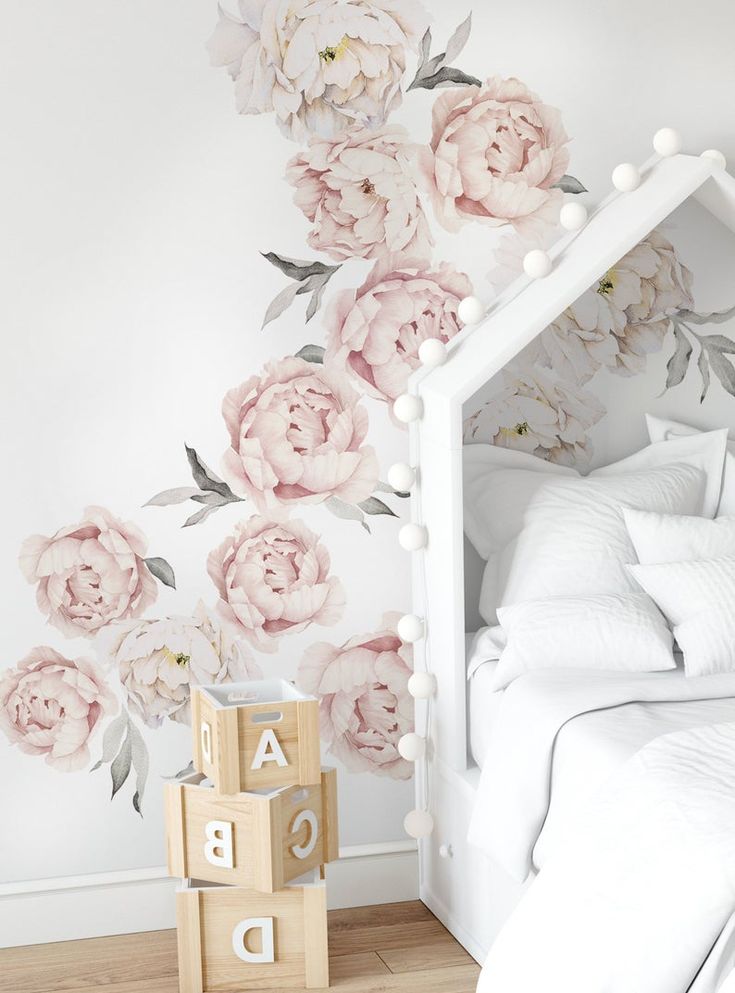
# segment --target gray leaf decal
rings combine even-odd
[[[182,525],[182,527],[189,527],[197,524],[207,519],[208,517],[223,505],[218,505],[214,506],[207,506],[196,512],[187,518]]]
[[[692,351],[692,345],[676,324],[674,325],[675,349],[667,364],[667,377],[665,389],[669,389],[681,383],[686,374]]]
[[[316,261],[299,260],[277,255],[275,252],[262,253],[264,258],[290,278],[300,282],[311,276],[328,273],[331,275],[339,269],[341,265],[329,265]]]
[[[420,64],[422,65],[425,63],[429,56],[431,44],[431,33],[430,28],[427,28],[422,38],[421,43],[420,57],[421,61]]]
[[[367,514],[372,515],[387,515],[395,517],[397,516],[391,508],[387,506],[384,502],[374,496],[372,496],[361,502],[357,505]]]
[[[150,573],[163,584],[173,589],[176,589],[174,571],[170,564],[164,559],[160,557],[151,557],[143,559]]]
[[[307,344],[298,351],[295,356],[309,362],[320,364],[324,362],[325,348],[314,344]]]
[[[481,82],[479,79],[466,73],[459,69],[453,67],[443,66],[434,73],[427,77],[416,80],[412,83],[410,88],[423,88],[429,90],[439,87],[457,85],[471,85],[480,86]]]
[[[698,338],[703,346],[708,349],[715,349],[723,353],[730,354],[735,354],[735,342],[728,338],[722,335],[712,334],[714,335],[703,335]]]
[[[365,521],[363,513],[360,508],[334,497],[329,497],[325,502],[325,506],[332,514],[341,519],[357,521],[369,533],[371,533],[369,527]]]
[[[293,282],[288,285],[281,291],[277,295],[271,302],[268,307],[262,322],[261,329],[281,315],[293,302],[301,289],[301,284],[297,282]]]
[[[180,779],[188,776],[194,772],[193,761],[190,761],[186,767],[180,770],[173,776],[164,777],[162,778],[169,779]]]
[[[166,506],[183,503],[184,502],[200,492],[196,487],[178,487],[162,491],[148,500],[143,506]]]
[[[701,348],[697,364],[702,380],[702,391],[700,397],[700,403],[704,402],[710,383],[710,379],[709,364],[706,350]]]
[[[387,483],[380,481],[377,482],[375,489],[379,492],[389,493],[397,497],[404,499],[411,495],[407,492],[403,492],[396,490]]]
[[[206,464],[200,458],[195,450],[185,444],[185,450],[194,480],[201,490],[214,491],[234,501],[238,499],[227,484],[212,472]]]
[[[472,19],[471,11],[466,19],[457,27],[447,43],[444,55],[447,62],[452,62],[461,52],[467,43],[471,31]]]
[[[102,754],[101,758],[89,771],[94,771],[104,764],[111,762],[120,744],[123,735],[127,726],[128,716],[124,708],[119,715],[107,726],[103,735],[102,744]]]
[[[731,395],[735,396],[735,368],[730,360],[718,350],[709,350],[708,356],[712,371],[714,372],[724,389]]]
[[[120,750],[111,765],[111,773],[112,787],[111,800],[115,796],[127,779],[131,768],[132,750],[130,735],[127,734]]]
[[[305,323],[308,323],[320,308],[325,290],[327,285],[327,281],[323,279],[316,287],[312,293],[309,303],[306,310]]]
[[[574,177],[569,175],[563,175],[559,181],[553,184],[552,188],[557,188],[566,193],[573,194],[580,194],[587,191],[580,181]]]
[[[149,770],[149,758],[148,751],[143,738],[137,727],[130,720],[128,730],[131,743],[131,749],[132,765],[136,775],[135,793],[132,801],[135,811],[142,816],[141,805]]]
[[[207,506],[220,507],[228,504],[234,501],[227,498],[216,492],[205,492],[197,491],[191,498],[193,502],[203,504]]]
[[[681,309],[676,312],[678,317],[687,322],[697,325],[715,324],[724,323],[735,316],[735,307],[727,310],[705,314],[699,314],[691,310]]]

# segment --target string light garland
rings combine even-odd
[[[726,158],[722,152],[716,149],[707,149],[701,153],[700,157],[710,159],[723,169],[726,168],[727,162]]]
[[[390,467],[387,474],[388,483],[394,490],[400,493],[408,493],[415,482],[416,478],[416,470],[406,463],[399,462]]]
[[[548,253],[540,249],[533,249],[524,256],[523,263],[524,272],[530,277],[534,279],[542,279],[549,275],[552,269],[552,262]]]
[[[665,127],[660,129],[654,134],[652,143],[655,151],[660,155],[664,157],[669,157],[679,153],[683,143],[680,133],[671,128]]]
[[[419,397],[412,394],[405,393],[398,396],[394,402],[393,407],[393,413],[397,420],[403,423],[410,423],[420,418],[422,413],[422,403]]]
[[[469,296],[462,299],[458,306],[458,316],[463,325],[473,325],[479,323],[485,315],[485,308],[481,300],[475,296]]]
[[[588,216],[587,208],[581,203],[577,202],[568,202],[562,206],[559,217],[559,221],[562,227],[568,231],[578,231],[584,226],[587,220]]]
[[[638,188],[641,182],[641,174],[639,169],[632,163],[621,163],[613,170],[612,177],[612,181],[613,185],[618,191],[626,193],[631,192]]]
[[[406,614],[398,620],[397,628],[397,632],[402,641],[408,643],[412,644],[421,639],[424,633],[424,624],[422,619],[414,614]]]

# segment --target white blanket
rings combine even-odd
[[[596,795],[563,846],[554,852],[493,945],[480,978],[478,993],[635,993],[711,993],[720,979],[711,966],[713,948],[731,943],[735,902],[735,723],[685,730],[654,739],[627,762]]]
[[[525,879],[532,867],[531,857],[548,809],[553,750],[557,734],[564,724],[581,714],[637,701],[673,701],[735,697],[735,673],[687,679],[681,670],[659,673],[592,673],[580,670],[542,670],[522,676],[507,689],[490,735],[469,836],[470,841],[496,860],[518,879]]]

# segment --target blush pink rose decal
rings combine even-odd
[[[20,567],[28,582],[36,585],[36,596],[39,609],[66,637],[92,636],[111,621],[138,616],[157,598],[156,584],[145,560],[147,542],[141,531],[129,522],[123,522],[103,507],[86,508],[80,523],[60,529],[51,537],[33,535],[23,543],[19,558]]]
[[[400,614],[389,613],[384,616],[382,630],[351,638],[342,647],[320,642],[310,647],[304,655],[298,669],[297,684],[304,691],[320,698],[320,726],[322,739],[327,743],[329,752],[351,772],[369,772],[397,779],[409,779],[414,767],[398,754],[397,745],[399,738],[414,729],[414,704],[407,687],[412,670],[412,647],[402,643],[395,630]]]
[[[327,315],[328,339],[326,361],[347,369],[363,389],[372,396],[389,402],[405,391],[410,374],[419,366],[418,350],[423,341],[433,337],[447,343],[461,328],[457,313],[460,300],[472,293],[472,287],[467,276],[445,263],[433,266],[425,261],[391,259],[376,264],[368,278],[357,291],[345,290],[335,295]]]
[[[239,525],[234,533],[208,556],[207,569],[220,597],[218,608],[224,620],[235,625],[238,632],[263,652],[276,652],[281,635],[302,631],[313,623],[328,625],[335,624],[343,612],[344,596],[341,582],[329,574],[330,558],[327,549],[301,521],[275,522],[255,515]]]
[[[326,253],[338,261],[354,258],[375,259],[391,253],[401,252],[423,257],[429,254],[433,241],[419,198],[413,174],[412,149],[405,128],[387,125],[373,131],[354,126],[332,139],[313,138],[305,150],[290,161],[287,172],[288,181],[295,187],[294,201],[313,226],[307,241],[312,248]]]
[[[429,147],[421,150],[420,163],[423,182],[430,195],[437,219],[448,231],[458,231],[465,222],[476,220],[495,226],[510,224],[521,230],[536,216],[552,207],[559,208],[562,194],[555,186],[564,176],[569,161],[568,140],[559,111],[545,104],[519,80],[493,77],[480,86],[448,90],[435,101],[432,114],[432,135]]]
[[[278,504],[315,503],[334,496],[348,503],[359,503],[372,493],[378,478],[378,464],[373,448],[363,444],[368,430],[368,416],[343,372],[291,357],[269,364],[262,375],[252,377],[226,394],[223,404],[223,414],[230,436],[230,447],[223,458],[224,467],[234,486],[253,499],[260,510]]]
[[[47,764],[60,771],[74,771],[85,767],[90,759],[89,744],[103,718],[117,711],[118,703],[91,661],[85,658],[67,659],[50,647],[36,647],[13,668],[5,671],[0,677],[0,725],[10,741],[26,754],[43,756]]]

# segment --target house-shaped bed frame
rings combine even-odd
[[[408,390],[422,401],[422,415],[410,424],[410,460],[418,474],[411,493],[411,520],[427,527],[427,547],[413,554],[413,612],[424,620],[424,637],[415,644],[415,669],[432,671],[436,678],[436,693],[427,706],[417,701],[417,731],[428,736],[427,762],[417,765],[417,808],[429,810],[434,820],[433,833],[419,841],[420,897],[477,960],[482,961],[500,927],[521,895],[523,888],[465,841],[480,772],[468,755],[466,700],[462,474],[462,404],[497,373],[566,308],[689,197],[693,197],[735,233],[735,181],[714,157],[677,154],[667,158],[654,157],[641,168],[642,183],[632,192],[614,192],[592,214],[581,231],[564,237],[549,252],[554,265],[548,277],[534,280],[522,277],[497,298],[480,324],[466,328],[448,344],[446,361],[437,368],[418,370],[411,379]]]

